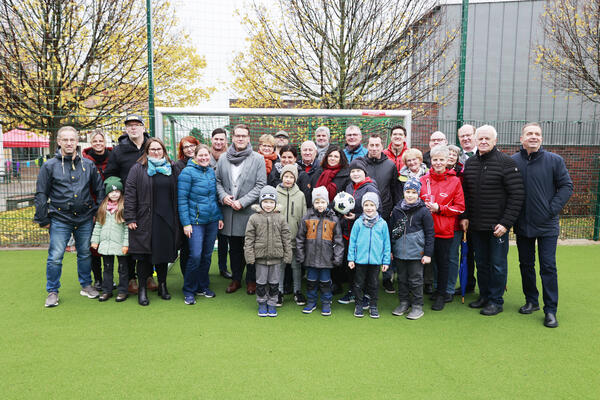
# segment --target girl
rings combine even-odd
[[[97,213],[95,226],[93,230],[91,241],[91,247],[101,255],[104,263],[104,273],[102,281],[103,294],[98,298],[102,303],[112,297],[113,285],[114,256],[117,255],[119,280],[117,302],[125,301],[128,296],[127,292],[129,275],[127,258],[128,246],[128,229],[123,216],[124,204],[123,185],[119,177],[111,177],[105,180],[105,190],[107,194],[100,206]]]

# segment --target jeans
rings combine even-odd
[[[307,299],[309,304],[317,304],[318,296],[317,290],[320,289],[321,293],[321,300],[322,304],[330,304],[332,300],[331,283],[331,269],[327,268],[321,268],[307,267]]]
[[[301,266],[296,260],[296,251],[294,248],[293,250],[291,266],[293,285],[293,289],[294,293],[301,290]],[[278,290],[282,293],[284,292],[284,284],[286,264],[282,263],[280,266],[280,275],[279,286]]]
[[[102,291],[105,293],[113,293],[114,269],[114,255],[103,255],[102,259],[104,263],[104,274],[102,284]],[[128,290],[128,281],[129,276],[127,256],[117,256],[118,264],[118,273],[119,277],[118,290],[118,294],[126,294]]]
[[[556,260],[557,236],[531,238],[517,235],[517,243],[523,291],[527,302],[538,305],[538,299],[539,293],[536,286],[535,261],[535,245],[536,239],[538,246],[538,254],[540,269],[540,275],[542,283],[544,308],[544,313],[556,313],[558,301],[558,290]]]
[[[463,231],[455,231],[453,240],[450,246],[448,258],[448,282],[446,292],[448,294],[454,294],[459,270],[460,262],[461,256],[460,258],[459,252],[463,235]]]
[[[400,302],[406,302],[412,305],[418,305],[423,306],[423,265],[420,260],[406,260],[394,259],[393,262],[398,275],[398,293]],[[409,299],[412,293],[412,301]]]
[[[354,278],[353,292],[355,297],[356,304],[362,304],[363,298],[366,292],[370,299],[370,306],[376,306],[378,298],[378,279],[380,267],[379,265],[355,264],[355,270],[356,270]]]
[[[493,231],[473,231],[472,236],[477,267],[477,279],[479,283],[480,297],[501,306],[504,302],[502,297],[506,287],[507,277],[507,256],[509,248],[508,237],[508,232],[498,238],[493,235]]]
[[[434,241],[434,255],[437,272],[436,277],[436,294],[443,297],[446,293],[446,289],[448,285],[449,257],[450,248],[454,239],[452,238],[438,238],[436,237]]]
[[[188,262],[185,269],[183,292],[184,296],[193,296],[196,292],[208,289],[209,285],[209,272],[214,245],[218,229],[218,221],[206,224],[198,225],[192,225],[192,232],[191,236],[188,240],[189,253]]]
[[[47,281],[46,288],[47,292],[58,292],[60,285],[60,279],[62,271],[62,262],[66,246],[72,234],[74,238],[77,252],[77,263],[78,279],[82,288],[91,285],[91,260],[90,241],[93,228],[93,221],[91,219],[79,225],[70,224],[59,221],[55,219],[51,219],[49,231],[50,239],[46,269]]]
[[[256,272],[256,284],[257,282],[256,293],[257,301],[259,304],[266,303],[270,306],[276,306],[278,298],[278,289],[281,277],[280,274],[281,273],[280,264],[270,265],[270,266],[262,264],[255,264]]]

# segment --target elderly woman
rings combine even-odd
[[[278,156],[275,150],[275,139],[272,135],[268,134],[263,134],[259,139],[259,144],[258,153],[264,157],[267,177],[270,174],[273,168],[273,164],[278,160]]]
[[[449,252],[449,256],[448,285],[446,291],[446,295],[448,299],[454,295],[459,267],[459,249],[462,237],[463,237],[463,232],[457,221],[455,228],[454,237]],[[463,164],[459,161],[463,151],[458,146],[452,145],[448,145],[449,155],[446,167],[449,170],[453,170],[462,182]]]
[[[455,145],[448,145],[449,155],[446,168],[453,169],[456,173],[459,178],[462,176],[463,164],[459,161],[462,155],[462,149]]]
[[[268,174],[267,181],[267,185],[277,188],[281,181],[281,172],[284,166],[297,164],[296,163],[298,159],[298,153],[296,147],[288,144],[281,147],[279,155],[279,160],[274,163],[270,174]],[[298,173],[300,173],[300,169],[298,167]]]
[[[106,168],[112,148],[106,146],[106,137],[101,129],[97,129],[91,132],[90,139],[91,147],[84,149],[82,152],[83,157],[90,159],[95,165],[103,181],[105,180],[104,171]],[[101,291],[102,283],[101,257],[98,253],[96,249],[91,249],[92,257],[91,262],[91,266],[94,279],[94,288]]]
[[[427,166],[423,163],[423,155],[421,151],[415,148],[410,148],[403,153],[402,159],[404,166],[400,169],[399,176],[398,180],[403,184],[411,178],[419,179],[426,174],[427,174],[428,170]]]
[[[345,190],[350,182],[348,163],[344,152],[336,145],[330,145],[325,153],[321,163],[322,172],[316,183],[316,187],[323,186],[328,190],[329,201],[332,202],[336,194]]]
[[[168,292],[166,284],[167,272],[167,265],[176,259],[179,230],[177,207],[177,178],[173,172],[173,165],[167,154],[166,149],[162,141],[157,138],[151,138],[147,141],[142,155],[130,170],[125,188],[125,201],[124,216],[129,228],[129,251],[137,261],[139,282],[138,301],[140,305],[145,306],[149,304],[146,287],[147,278],[152,275],[153,266],[157,273],[159,285],[158,294],[163,300],[170,300],[171,296]]]
[[[434,258],[437,269],[437,288],[433,297],[434,303],[431,308],[435,311],[441,311],[444,307],[446,302],[452,301],[452,295],[447,296],[446,289],[448,285],[449,253],[453,240],[458,217],[465,209],[464,197],[461,183],[454,170],[446,169],[449,152],[448,147],[443,145],[437,145],[430,151],[432,168],[428,173],[420,178],[422,186],[421,191],[421,197],[432,214],[434,222],[435,239],[434,244]]]

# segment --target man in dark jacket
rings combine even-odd
[[[90,242],[93,226],[93,220],[98,204],[104,199],[104,191],[101,177],[93,162],[78,155],[76,151],[79,137],[76,129],[70,126],[64,126],[57,132],[57,142],[60,147],[53,158],[42,165],[37,179],[35,201],[36,209],[34,221],[42,227],[49,229],[50,240],[46,270],[48,295],[45,304],[46,308],[57,306],[59,301],[58,294],[62,269],[62,261],[67,243],[73,234],[77,251],[77,265],[79,281],[82,288],[80,294],[89,298],[98,298],[99,292],[91,286],[91,261]]]
[[[464,231],[471,227],[477,270],[477,278],[481,297],[468,305],[472,308],[482,308],[481,315],[495,315],[503,311],[503,295],[506,285],[507,275],[508,231],[516,221],[524,201],[524,191],[522,177],[513,159],[496,149],[497,133],[494,127],[485,124],[476,130],[477,154],[466,161],[463,184],[466,203],[466,210],[462,216],[461,226]]]
[[[512,156],[522,174],[525,188],[525,202],[515,226],[523,290],[527,302],[518,310],[522,314],[530,314],[539,309],[535,270],[535,244],[537,240],[540,266],[540,275],[542,282],[545,320],[544,325],[551,328],[559,326],[556,317],[558,298],[558,291],[556,261],[556,250],[559,231],[559,212],[566,204],[573,192],[573,184],[563,159],[558,155],[545,151],[542,147],[542,130],[538,123],[529,123],[523,127],[520,139],[522,147],[518,153]]]
[[[301,159],[298,163],[300,172],[297,183],[298,186],[305,196],[307,207],[312,207],[312,189],[315,187],[320,176],[323,171],[321,166],[319,165],[317,147],[313,141],[304,141],[301,146]]]

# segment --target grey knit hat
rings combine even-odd
[[[379,209],[380,201],[379,197],[376,193],[372,192],[368,192],[363,195],[361,202],[361,206],[362,204],[363,208],[366,201],[370,201],[374,203],[377,209]]]
[[[319,199],[323,200],[327,203],[329,203],[329,195],[327,190],[324,186],[320,186],[315,188],[312,190],[312,200],[313,206],[317,199]]]
[[[284,166],[283,167],[281,170],[280,177],[283,178],[283,175],[287,172],[291,172],[294,176],[296,182],[298,178],[298,168],[296,164],[289,164]]]
[[[261,189],[259,197],[259,203],[261,203],[265,200],[272,200],[276,202],[277,204],[277,193],[276,189],[271,186],[267,185]]]

